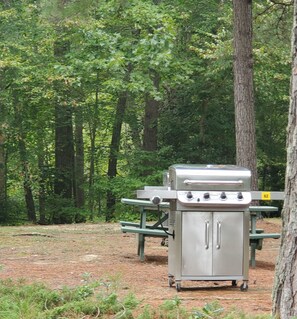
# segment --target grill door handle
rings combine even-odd
[[[221,185],[235,185],[239,186],[244,184],[245,183],[241,180],[232,180],[228,181],[224,180],[195,180],[185,179],[184,182],[185,185]]]
[[[205,224],[205,249],[209,249],[209,221],[206,221]]]
[[[219,249],[221,248],[221,223],[219,220],[217,223],[217,243],[216,248]]]

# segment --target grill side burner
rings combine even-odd
[[[191,165],[180,164],[172,165],[169,169],[164,187],[160,188],[149,187],[142,191],[138,191],[138,198],[149,198],[157,203],[156,196],[159,200],[165,199],[170,201],[169,223],[169,247],[168,256],[169,286],[175,285],[177,290],[181,291],[181,281],[186,280],[207,280],[224,281],[231,280],[234,286],[238,280],[244,280],[240,290],[246,291],[248,287],[249,247],[249,207],[251,200],[250,184],[251,172],[247,169],[232,165]]]

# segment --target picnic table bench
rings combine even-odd
[[[157,206],[149,201],[123,198],[121,202],[125,204],[132,205],[139,208],[140,216],[140,221],[138,222],[120,221],[121,229],[122,233],[134,233],[138,235],[137,248],[137,253],[142,261],[144,260],[145,238],[148,237],[154,237],[167,238],[168,236],[167,232],[168,228],[165,224],[168,218],[169,202],[163,202]],[[255,268],[256,264],[256,250],[261,250],[262,248],[263,240],[267,238],[272,238],[276,239],[281,237],[279,233],[264,233],[264,230],[256,228],[257,219],[260,217],[262,212],[267,212],[278,211],[278,207],[268,206],[249,206],[250,214],[250,225],[251,225],[249,237],[249,243],[251,248],[250,261],[250,265]],[[158,221],[152,224],[147,223],[147,211],[152,211],[150,210],[157,211],[158,217]]]
[[[261,217],[261,213],[264,212],[269,212],[278,211],[278,207],[270,206],[251,206],[249,207],[250,213],[250,221],[251,225],[249,237],[250,239],[251,254],[250,257],[250,264],[254,269],[256,265],[256,250],[261,250],[262,248],[263,240],[269,238],[277,239],[281,237],[279,233],[264,233],[264,230],[256,228],[256,223],[258,218]]]
[[[140,216],[140,222],[136,223],[127,221],[120,221],[122,233],[135,233],[138,235],[137,248],[137,253],[142,261],[144,260],[145,238],[148,237],[156,237],[167,238],[168,236],[166,233],[168,227],[163,224],[167,221],[168,217],[169,203],[165,202],[159,203],[161,204],[157,206],[149,201],[144,200],[128,199],[125,198],[121,199],[122,203],[135,206],[139,208]],[[147,224],[147,211],[150,210],[157,211],[158,221],[153,224]]]

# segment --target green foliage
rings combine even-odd
[[[234,121],[232,55],[232,1],[178,0],[149,1],[139,0],[85,1],[81,0],[65,1],[52,0],[46,1],[19,0],[0,2],[0,132],[5,138],[5,168],[8,205],[0,215],[0,222],[15,223],[22,221],[26,213],[23,184],[24,179],[19,148],[20,139],[25,144],[27,156],[26,162],[37,214],[43,207],[38,204],[44,199],[46,203],[45,214],[47,223],[64,223],[81,222],[106,214],[106,193],[111,191],[116,197],[116,217],[124,210],[120,203],[122,197],[135,197],[135,190],[145,185],[162,185],[162,172],[175,163],[209,163],[230,164],[235,163],[235,134]],[[273,4],[268,0],[262,1],[255,0],[253,4],[254,16],[254,65],[259,184],[261,188],[279,190],[283,188],[286,158],[285,148],[290,72],[290,40],[292,7]],[[58,103],[79,111],[83,128],[84,179],[79,186],[85,191],[85,206],[79,210],[73,200],[65,201],[54,196],[55,160],[55,107]],[[118,99],[122,92],[127,92],[127,112],[124,116],[120,148],[118,154],[117,176],[111,183],[107,178],[110,142]],[[158,149],[154,152],[143,152],[143,136],[144,106],[148,96],[159,102],[158,135]],[[56,41],[68,42],[69,47],[62,59],[56,58],[54,52]],[[160,79],[159,88],[155,84],[151,73],[156,73]],[[17,122],[14,114],[20,115]]]
[[[75,207],[75,206],[72,200],[63,198],[64,197],[54,195],[48,198],[46,206],[46,222],[51,225],[52,223],[57,224],[80,223],[86,221],[88,217],[88,213],[86,210]]]
[[[161,319],[162,317],[170,319],[179,318],[188,318],[189,316],[188,312],[181,306],[181,299],[180,299],[177,297],[173,298],[175,299],[165,301],[160,307],[160,315]]]
[[[12,198],[14,197],[11,197],[5,201],[5,213],[0,214],[0,223],[3,225],[18,225],[26,223],[27,219],[26,209],[23,202],[18,197]]]
[[[158,307],[153,307],[148,305],[144,305],[137,300],[134,295],[130,293],[125,296],[120,298],[117,292],[118,288],[118,279],[115,277],[108,280],[93,281],[89,274],[84,274],[83,285],[73,288],[64,287],[62,290],[51,290],[42,284],[36,283],[29,285],[22,281],[4,280],[0,281],[0,317],[4,319],[59,319],[66,318],[70,319],[87,318],[102,318],[151,319],[203,319],[217,318],[232,319],[271,319],[270,314],[253,316],[236,309],[229,311],[225,311],[217,301],[206,304],[203,308],[189,310],[182,305],[182,301],[178,296],[171,300],[166,300]],[[137,317],[133,315],[135,309],[138,314]]]
[[[208,319],[215,318],[220,318],[224,311],[224,308],[221,307],[218,302],[214,302],[206,304],[203,308],[202,308],[193,312],[194,318],[197,319],[203,319],[210,318]]]
[[[37,284],[27,285],[22,282],[15,282],[11,280],[0,281],[0,317],[4,319],[15,319],[19,318],[28,319],[47,319],[70,318],[82,318],[82,316],[88,316],[92,318],[104,317],[104,315],[114,315],[119,318],[132,318],[131,312],[139,303],[133,295],[129,294],[121,300],[115,291],[108,290],[100,281],[96,282],[89,282],[81,286],[71,289],[66,287],[60,291],[51,290],[41,284]]]

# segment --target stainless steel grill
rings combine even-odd
[[[169,286],[175,285],[177,291],[181,291],[181,283],[185,280],[191,281],[195,280],[231,281],[232,285],[236,285],[238,280],[244,281],[239,288],[245,292],[248,288],[249,246],[249,206],[251,201],[250,182],[251,173],[247,169],[232,165],[172,165],[166,175],[164,187],[147,187],[143,190],[138,192],[138,198],[150,198],[156,205],[163,200],[169,200],[170,204],[168,235],[170,235],[168,242],[169,249],[168,256]]]

